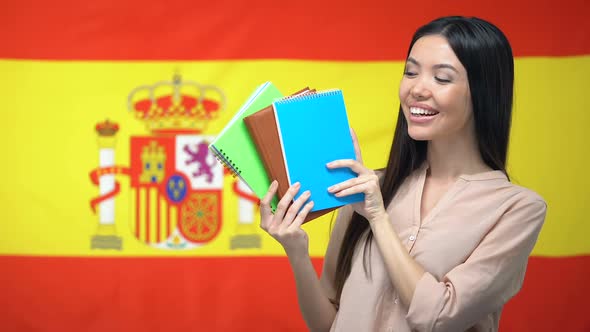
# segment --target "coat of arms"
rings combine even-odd
[[[190,81],[182,81],[178,75],[172,80],[135,88],[128,96],[128,109],[135,118],[143,122],[150,135],[130,137],[130,157],[129,166],[116,166],[115,161],[115,138],[120,126],[108,120],[97,124],[99,151],[99,166],[90,173],[93,183],[99,187],[99,196],[90,201],[92,208],[99,215],[99,227],[91,242],[91,248],[122,249],[122,237],[118,236],[115,227],[115,197],[121,190],[120,185],[116,180],[116,174],[123,174],[130,177],[130,191],[133,207],[130,212],[130,229],[135,238],[150,246],[165,249],[188,249],[198,247],[214,239],[222,229],[223,217],[222,205],[224,186],[224,177],[227,173],[207,147],[213,137],[203,134],[208,123],[218,117],[219,113],[225,106],[225,96],[219,88]],[[256,199],[244,184],[235,179],[232,191],[239,196],[240,223],[251,225]],[[230,247],[260,247],[260,238],[254,233],[234,236]]]

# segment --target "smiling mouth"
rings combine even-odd
[[[410,112],[412,116],[423,117],[427,117],[436,115],[440,112],[432,111],[416,107],[411,107],[410,110]]]

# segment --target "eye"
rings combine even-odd
[[[446,79],[435,76],[435,80],[440,83],[450,83],[451,81],[450,79]]]
[[[418,74],[417,73],[409,70],[405,70],[404,73],[405,76],[410,77],[414,77]]]

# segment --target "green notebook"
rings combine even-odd
[[[259,198],[264,197],[270,185],[270,180],[267,175],[264,165],[260,157],[243,120],[243,118],[256,112],[272,104],[274,101],[283,97],[280,91],[270,82],[266,82],[258,87],[241,107],[236,114],[209,145],[209,149],[214,153],[219,161],[234,174],[238,176],[254,193]],[[271,205],[276,208],[277,201],[276,196]]]

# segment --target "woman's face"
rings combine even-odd
[[[408,124],[409,136],[416,140],[437,140],[471,138],[474,133],[473,113],[467,72],[456,56],[445,38],[439,35],[430,35],[418,39],[413,46],[407,60],[403,78],[400,84],[400,100],[403,112]]]

